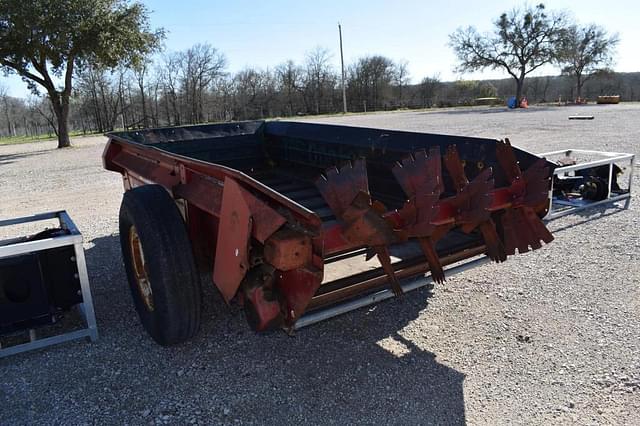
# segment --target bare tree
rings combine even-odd
[[[307,53],[305,61],[305,90],[308,99],[316,114],[320,114],[322,107],[329,97],[330,100],[330,94],[335,88],[337,77],[330,63],[331,55],[328,49],[319,46]]]
[[[363,104],[363,109],[375,110],[384,108],[389,102],[392,96],[392,89],[391,85],[396,77],[396,68],[394,63],[391,59],[378,55],[360,58],[348,68],[348,86],[350,94],[351,103],[357,105]]]
[[[618,34],[609,35],[605,29],[594,24],[581,27],[576,25],[570,26],[566,31],[562,40],[560,52],[560,62],[563,66],[562,73],[575,79],[576,89],[576,96],[579,100],[582,96],[582,90],[585,82],[591,78],[595,73],[604,71],[612,64],[614,50],[619,41]]]
[[[404,99],[403,95],[405,94],[403,91],[410,82],[410,77],[408,69],[408,61],[402,60],[395,65],[395,71],[394,75],[393,82],[397,88],[398,95],[397,100],[400,106],[404,106]]]
[[[432,108],[434,101],[437,97],[439,89],[442,84],[440,78],[438,74],[428,77],[423,78],[420,84],[420,94],[422,101],[422,106]]]
[[[203,121],[204,104],[205,94],[216,77],[220,75],[226,66],[226,59],[224,55],[207,43],[203,44],[197,44],[178,55],[180,71],[180,81],[186,105],[188,121],[191,123],[197,123]]]
[[[11,122],[9,112],[10,109],[9,104],[9,99],[8,92],[6,86],[0,84],[0,101],[2,104],[5,120],[6,118],[7,134],[9,136],[13,136],[14,134],[12,130]]]
[[[142,124],[144,128],[149,127],[149,116],[147,110],[147,93],[148,89],[145,84],[146,78],[148,74],[149,68],[149,63],[145,60],[133,67],[133,73],[139,90],[142,118]]]
[[[167,124],[170,125],[178,125],[182,124],[181,115],[180,99],[179,95],[180,89],[179,83],[180,61],[180,56],[175,53],[173,54],[169,54],[164,56],[162,61],[160,78],[162,79],[164,90],[165,109]]]
[[[247,119],[256,117],[258,114],[257,109],[259,94],[260,94],[261,76],[259,71],[253,68],[245,68],[245,69],[237,73],[234,79],[235,91],[235,95],[239,112],[242,119]]]
[[[557,59],[559,48],[565,30],[566,16],[561,13],[555,13],[547,14],[543,3],[532,8],[514,9],[508,13],[503,13],[495,23],[494,33],[479,34],[475,28],[471,27],[460,29],[450,35],[450,45],[454,50],[460,62],[457,70],[462,72],[479,70],[487,68],[504,70],[515,80],[517,105],[520,104],[525,77],[540,67]]]
[[[303,70],[291,60],[288,61],[276,67],[275,73],[277,80],[278,88],[284,100],[286,114],[291,116],[295,114],[298,100],[303,89]]]

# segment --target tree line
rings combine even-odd
[[[80,133],[104,132],[124,128],[158,127],[176,124],[176,118],[186,117],[193,108],[185,106],[186,99],[177,92],[175,104],[164,96],[164,90],[152,74],[145,74],[144,92],[140,90],[137,79],[125,69],[111,73],[104,73],[101,80],[93,79],[95,86],[88,90],[79,90],[72,98],[69,128]],[[436,75],[422,79],[421,83],[398,86],[391,84],[381,92],[384,102],[375,107],[374,102],[365,98],[356,103],[349,96],[349,111],[363,112],[367,103],[367,111],[478,105],[478,98],[496,98],[487,100],[503,105],[506,98],[514,95],[514,85],[512,79],[441,81]],[[338,113],[342,111],[341,87],[337,85],[330,88],[325,95],[330,102],[320,104],[310,103],[308,109],[301,94],[290,83],[275,91],[271,101],[266,95],[268,91],[257,91],[255,97],[229,90],[226,94],[211,89],[205,92],[202,120],[196,122],[261,119],[273,117],[290,117],[316,113],[321,105],[320,113]],[[0,89],[0,137],[54,135],[55,118],[47,99],[34,97],[28,100],[8,96]],[[598,74],[586,82],[583,88],[583,98],[594,100],[597,96],[616,94],[626,101],[640,101],[640,73],[609,73]],[[527,78],[522,92],[530,103],[560,103],[573,102],[577,96],[574,81],[566,76],[542,76]],[[252,72],[242,71],[245,80],[249,74],[259,81],[265,81],[264,70],[252,69]],[[224,77],[232,81],[236,78],[234,74]],[[179,121],[185,125],[191,121]]]
[[[312,48],[300,61],[288,60],[272,68],[248,67],[231,73],[226,55],[208,43],[201,43],[179,52],[160,52],[164,30],[150,28],[147,11],[142,3],[113,0],[70,0],[55,2],[44,0],[5,0],[0,6],[0,65],[5,71],[20,74],[34,94],[43,94],[28,101],[11,98],[0,92],[0,136],[35,133],[47,128],[58,136],[59,146],[69,145],[69,131],[104,132],[119,128],[124,129],[192,124],[215,121],[243,120],[341,112],[343,107],[341,73],[334,68],[331,50],[321,47]],[[345,83],[349,111],[353,112],[475,104],[477,98],[528,97],[530,102],[544,102],[591,97],[601,94],[620,94],[626,100],[638,100],[638,76],[634,74],[616,74],[609,70],[618,39],[599,26],[574,24],[565,14],[546,11],[543,5],[525,7],[502,14],[494,23],[494,33],[480,34],[472,27],[457,30],[450,37],[450,44],[458,58],[460,72],[490,68],[503,70],[513,78],[507,80],[442,82],[437,75],[428,76],[412,85],[407,63],[380,55],[363,56],[347,65]],[[532,72],[547,64],[558,66],[561,76],[531,77]],[[72,16],[73,20],[58,19],[61,15]]]

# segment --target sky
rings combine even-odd
[[[289,59],[301,64],[307,52],[318,46],[330,49],[336,70],[340,65],[337,22],[342,24],[345,65],[362,56],[380,53],[396,61],[407,61],[412,82],[419,82],[423,77],[438,75],[442,80],[502,78],[509,76],[502,72],[489,70],[482,72],[461,74],[455,73],[456,59],[448,44],[448,36],[458,28],[472,25],[482,32],[491,31],[493,22],[500,14],[525,3],[521,1],[492,0],[474,1],[366,0],[319,1],[289,0],[252,1],[244,0],[143,0],[150,12],[151,27],[162,27],[166,30],[165,51],[177,51],[186,49],[197,43],[207,42],[226,55],[229,73],[246,67],[271,68]],[[568,11],[580,24],[596,23],[621,36],[614,69],[621,72],[640,71],[640,18],[640,2],[627,0],[609,2],[600,0],[549,0],[544,3],[548,10]],[[27,85],[17,77],[0,77],[0,84],[7,86],[11,96],[28,97]],[[559,73],[554,67],[540,68],[536,75],[554,75]]]

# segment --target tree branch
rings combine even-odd
[[[32,73],[21,67],[17,64],[12,62],[5,59],[0,59],[0,64],[9,67],[13,69],[20,75],[36,82],[44,87],[49,90],[46,82],[43,78],[39,77]]]
[[[55,90],[55,85],[50,77],[46,68],[46,63],[44,58],[40,64],[34,59],[32,57],[31,61],[34,67],[42,76],[47,85],[44,87],[50,92]],[[41,53],[41,59],[43,56]]]

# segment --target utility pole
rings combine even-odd
[[[346,95],[345,78],[345,74],[343,54],[343,49],[342,38],[341,25],[342,24],[338,23],[339,34],[340,48],[341,67],[342,75],[342,86],[343,108],[343,113],[347,114],[347,102]]]

